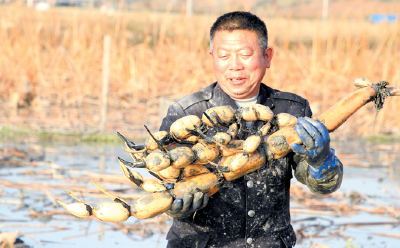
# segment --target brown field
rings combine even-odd
[[[160,123],[159,112],[163,110],[167,98],[175,99],[202,88],[214,81],[211,58],[208,52],[208,31],[217,15],[198,15],[188,18],[178,12],[171,12],[168,6],[162,14],[148,11],[139,12],[118,10],[110,14],[96,10],[56,8],[45,12],[38,12],[18,4],[0,6],[0,126],[24,125],[32,129],[59,132],[97,132],[100,118],[102,77],[103,39],[106,34],[112,37],[111,53],[109,103],[107,130],[111,132],[119,131],[125,134],[132,135],[143,132],[143,123],[148,125],[155,131]],[[374,82],[385,80],[390,82],[390,86],[400,86],[400,22],[392,24],[371,24],[361,13],[370,13],[374,5],[367,10],[359,11],[352,17],[350,9],[341,15],[338,7],[343,1],[333,4],[336,15],[325,21],[313,18],[304,19],[294,18],[296,12],[283,10],[272,15],[263,13],[262,9],[257,11],[266,23],[269,31],[269,40],[275,51],[273,62],[263,81],[267,85],[285,91],[294,92],[308,99],[316,117],[343,97],[355,90],[351,80],[363,76]],[[390,98],[374,121],[375,114],[372,103],[361,109],[336,131],[336,135],[368,135],[380,133],[400,135],[400,98]],[[400,8],[399,3],[393,3],[394,9],[386,6],[382,13]]]

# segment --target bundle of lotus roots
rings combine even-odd
[[[92,181],[96,187],[114,200],[109,202],[93,207],[66,190],[67,194],[80,202],[68,204],[58,201],[61,205],[74,215],[81,218],[85,218],[93,215],[102,221],[113,222],[122,222],[133,216],[139,219],[145,219],[154,217],[169,210],[175,198],[180,198],[187,192],[194,194],[200,191],[210,196],[217,192],[224,180],[231,181],[254,171],[262,167],[268,159],[277,159],[289,154],[292,143],[303,144],[293,127],[298,123],[296,117],[285,113],[275,115],[268,107],[258,104],[247,104],[236,111],[229,106],[212,107],[204,112],[201,119],[197,116],[193,115],[186,116],[175,121],[171,126],[169,132],[160,131],[153,134],[146,128],[149,136],[143,145],[137,145],[127,139],[119,133],[118,134],[127,147],[126,151],[131,155],[133,162],[129,162],[119,158],[121,168],[128,181],[152,194],[139,198],[131,207],[126,201],[111,194]],[[388,83],[383,81],[374,84],[363,78],[357,78],[354,83],[358,90],[344,98],[316,119],[322,122],[331,133],[347,120],[356,111],[370,101],[374,101],[378,112],[387,96],[400,96],[400,87],[386,87]],[[233,140],[239,131],[245,129],[241,127],[242,119],[246,122],[261,121],[263,124],[245,140]],[[161,182],[143,181],[143,177],[136,171],[127,168],[145,168]],[[205,134],[211,129],[215,129],[212,136]],[[214,169],[207,168],[205,164],[211,164]]]

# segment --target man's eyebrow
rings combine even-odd
[[[254,50],[252,46],[248,45],[244,45],[235,49],[232,50],[237,51],[239,51],[248,49],[253,51]],[[233,49],[229,49],[227,46],[223,46],[223,45],[219,47],[218,46],[217,51],[223,50],[221,51],[229,51]]]

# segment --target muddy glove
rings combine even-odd
[[[307,117],[302,118],[298,118],[297,124],[294,128],[297,133],[302,141],[303,142],[303,146],[296,144],[292,144],[291,149],[296,153],[302,157],[308,163],[310,170],[311,175],[316,179],[320,179],[325,177],[327,173],[337,166],[336,158],[334,154],[335,150],[330,148],[330,140],[329,133],[325,126],[320,122],[314,119]]]
[[[190,193],[185,193],[183,197],[175,199],[171,207],[166,213],[172,217],[180,219],[181,218],[186,218],[188,217],[195,212],[203,208],[207,205],[209,198],[210,197],[206,194],[201,193],[203,192],[196,192],[194,195]]]

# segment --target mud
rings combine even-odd
[[[183,168],[185,166],[189,164],[195,160],[196,159],[196,155],[194,153],[190,148],[186,147],[179,147],[174,149],[169,152],[168,153],[170,157],[171,162],[171,166],[172,166],[177,169]]]
[[[277,150],[285,150],[289,148],[289,144],[287,143],[286,139],[283,135],[281,136],[273,136],[269,141],[269,145],[270,147],[274,147]]]
[[[192,147],[193,152],[196,154],[197,159],[196,161],[201,164],[206,164],[210,162],[208,161],[214,161],[214,159],[216,159],[219,154],[219,152],[218,148],[214,145],[207,145],[200,143],[198,143]]]
[[[157,172],[166,169],[170,164],[170,158],[167,154],[159,153],[152,153],[145,159],[147,168],[155,172]]]
[[[225,123],[229,123],[230,122],[234,119],[235,115],[235,111],[232,107],[228,106],[221,106],[219,107],[215,107],[205,111],[214,123],[218,123],[218,125],[220,125],[220,121]],[[205,115],[202,116],[202,121],[209,126],[212,126],[211,122],[207,119]],[[216,114],[219,118],[219,120],[217,119]]]

